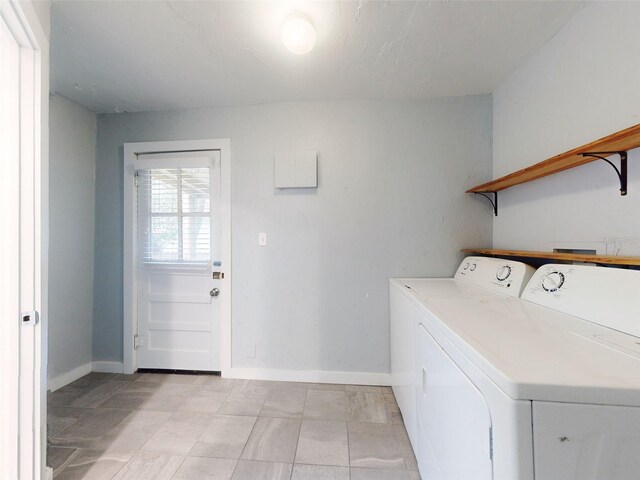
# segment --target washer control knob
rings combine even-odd
[[[463,269],[464,270],[468,270],[470,265],[468,261],[464,266]]]
[[[564,283],[565,277],[563,273],[558,271],[555,271],[548,274],[543,278],[542,283],[542,287],[545,291],[550,292],[554,292],[560,289]]]
[[[474,271],[477,267],[477,265],[478,264],[475,263],[471,264],[470,269],[470,271]]]
[[[506,280],[510,275],[511,273],[511,267],[507,265],[504,266],[500,267],[499,267],[497,271],[496,276],[497,280],[502,281]]]

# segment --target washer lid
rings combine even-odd
[[[423,299],[435,298],[444,296],[449,297],[457,296],[461,298],[476,297],[481,297],[493,294],[500,294],[515,297],[519,297],[522,290],[536,270],[521,262],[484,257],[475,257],[471,256],[465,258],[459,266],[454,278],[395,278],[391,280],[402,284]]]
[[[512,399],[640,406],[640,357],[634,346],[640,339],[554,310],[517,299],[496,295],[491,298],[457,300],[441,298],[422,303],[425,312],[424,321],[427,328],[436,328],[445,335],[474,363]]]
[[[426,300],[433,298],[449,297],[464,298],[483,298],[489,296],[495,295],[495,293],[479,287],[475,285],[448,278],[398,278],[390,280],[402,286],[418,298]]]
[[[625,334],[618,332],[607,334],[594,334],[586,338],[610,347],[622,353],[634,356],[636,358],[640,359],[640,338],[630,335]]]

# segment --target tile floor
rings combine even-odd
[[[119,479],[234,480],[419,480],[416,462],[391,388],[222,379],[214,376],[158,374],[122,375],[92,373],[49,395],[49,431],[48,464],[53,467],[56,480],[86,479],[95,480]]]

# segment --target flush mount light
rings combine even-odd
[[[281,38],[284,44],[292,53],[300,55],[308,53],[314,47],[316,40],[316,35],[315,30],[309,18],[303,14],[297,12],[288,16],[283,25],[281,32]]]

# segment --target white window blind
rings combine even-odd
[[[166,168],[137,170],[139,255],[143,263],[166,264],[208,264],[211,259],[211,216],[210,193],[210,169],[206,167],[196,168]]]

